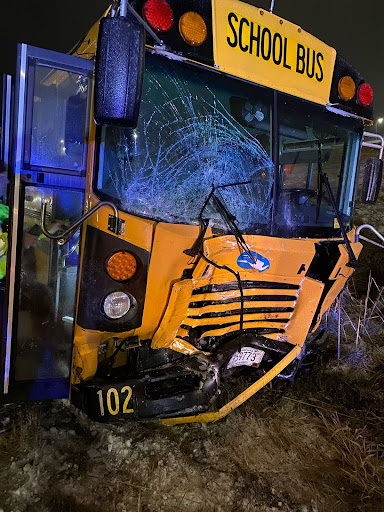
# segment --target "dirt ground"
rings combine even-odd
[[[65,401],[50,403],[0,407],[0,512],[174,512],[186,510],[190,512],[240,512],[252,511],[311,512],[384,511],[384,331],[383,312],[378,289],[384,285],[383,252],[368,248],[350,289],[355,298],[346,291],[341,302],[341,360],[337,360],[338,309],[334,307],[327,317],[327,328],[330,334],[329,344],[323,360],[311,372],[300,376],[292,387],[278,383],[264,389],[240,408],[219,423],[166,427],[155,423],[135,422],[112,426],[94,423]],[[379,206],[358,208],[358,222],[368,221],[384,232],[384,191]],[[356,333],[362,315],[366,310],[364,292],[370,271],[374,278],[372,299],[368,305],[366,328]]]

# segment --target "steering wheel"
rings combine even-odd
[[[307,204],[308,200],[314,197],[317,197],[317,192],[316,190],[308,189],[286,189],[290,194],[296,198],[296,200],[297,204],[301,206]],[[332,204],[329,198],[324,196],[324,193],[322,199],[322,200],[329,204],[329,205],[333,205]]]
[[[287,193],[294,197],[296,201],[295,202],[300,205],[304,205],[310,198],[315,197],[317,196],[317,192],[315,190],[309,189],[286,189]]]

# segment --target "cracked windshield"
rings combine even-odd
[[[114,127],[103,128],[101,133],[98,180],[97,185],[100,195],[118,202],[122,209],[136,215],[173,223],[198,224],[201,210],[213,187],[231,185],[216,192],[230,213],[236,217],[236,223],[243,233],[267,233],[270,224],[271,194],[273,179],[273,166],[271,158],[271,118],[272,96],[264,89],[178,62],[147,54],[140,118],[137,129]],[[227,232],[227,225],[211,203],[204,211],[204,218],[209,218],[211,226],[218,231]]]
[[[343,118],[327,111],[322,107],[317,107],[281,94],[279,105],[280,190],[277,206],[276,222],[278,226],[278,234],[285,235],[321,236],[329,234],[340,227],[325,180],[329,179],[329,186],[343,222],[346,228],[351,227],[356,190],[356,176],[362,129],[361,122],[351,118]]]

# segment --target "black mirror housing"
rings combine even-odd
[[[144,69],[145,43],[145,33],[143,28],[131,14],[126,17],[106,17],[101,20],[100,25],[96,57],[95,74],[94,116],[96,124],[109,124],[136,128],[138,120],[141,98]]]
[[[380,188],[382,180],[383,170],[383,161],[378,158],[372,157],[367,159],[364,174],[362,187],[361,198],[362,203],[367,204],[373,204],[377,201]]]

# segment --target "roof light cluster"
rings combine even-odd
[[[356,97],[357,103],[362,107],[367,107],[371,105],[373,101],[373,92],[372,88],[368,83],[364,83],[357,87],[354,80],[351,76],[344,76],[339,80],[338,87],[338,93],[340,98],[344,101],[349,101]]]
[[[143,6],[143,15],[146,21],[155,32],[160,34],[168,31],[174,26],[174,14],[172,8],[166,0],[147,0]],[[207,27],[206,23],[200,14],[194,11],[188,11],[181,16],[179,22],[179,32],[184,41],[189,45],[193,47],[197,47],[204,43],[207,37]]]

